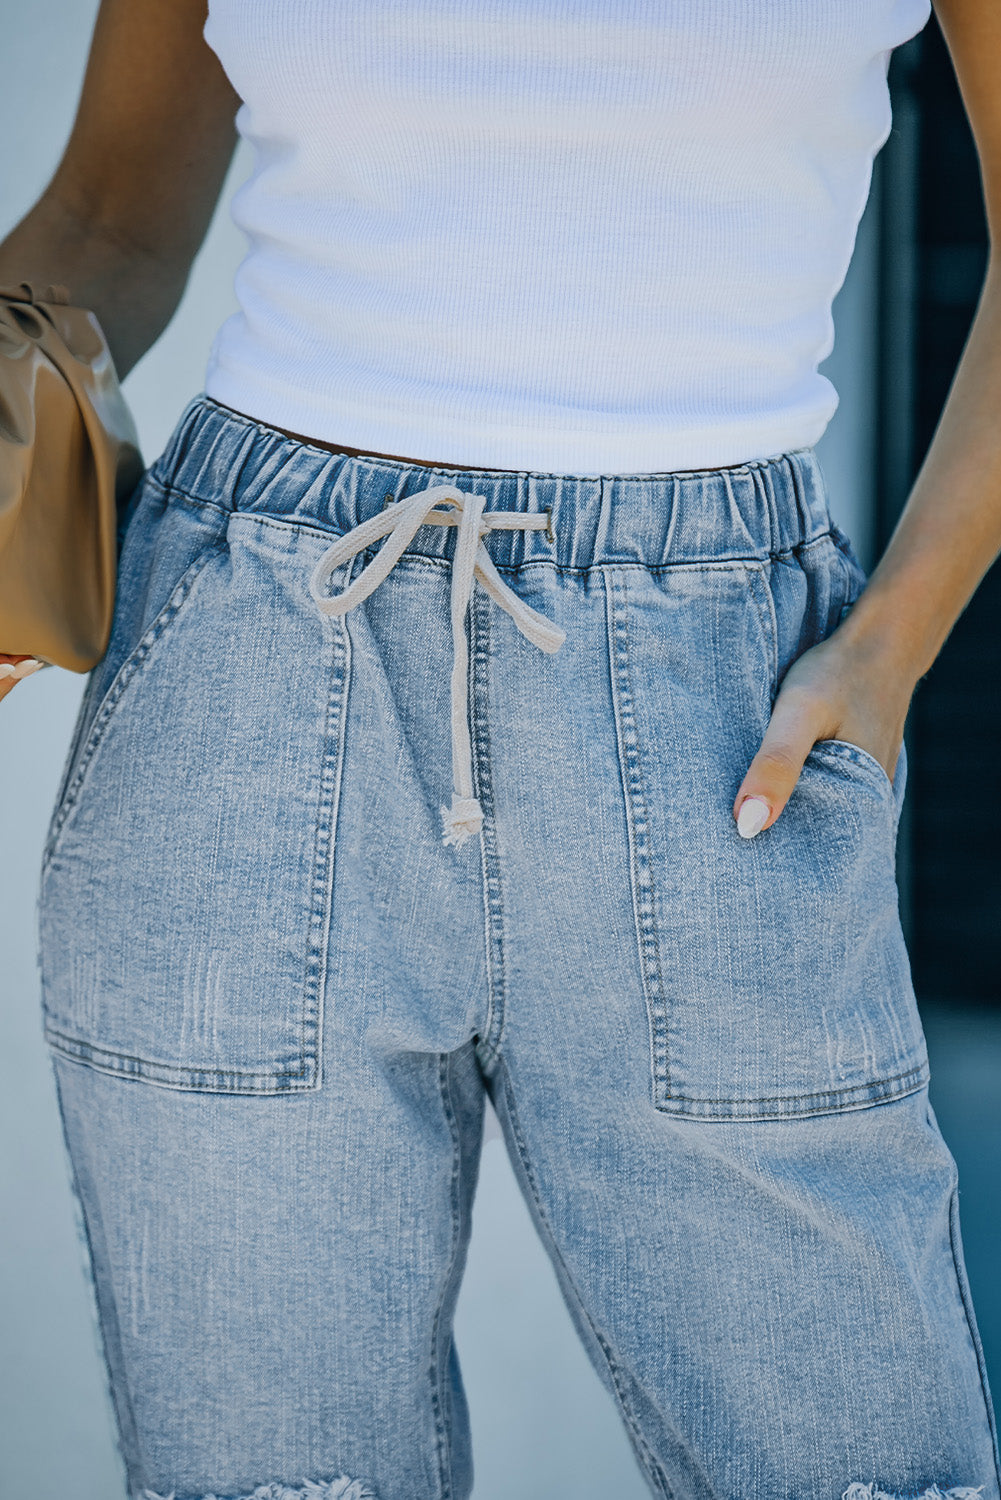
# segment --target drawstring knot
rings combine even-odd
[[[474,797],[463,797],[453,790],[451,809],[447,809],[443,806],[441,810],[443,818],[443,841],[447,844],[460,845],[467,839],[480,832],[483,821],[483,812],[478,799]]]
[[[323,614],[341,616],[370,595],[389,574],[422,524],[458,526],[458,533],[451,575],[451,620],[453,639],[453,668],[451,676],[451,715],[453,770],[452,806],[442,806],[443,843],[459,846],[481,830],[484,812],[473,791],[471,746],[467,715],[468,681],[468,648],[465,625],[475,577],[479,579],[491,597],[509,614],[523,635],[546,653],[555,653],[565,641],[565,631],[526,604],[501,578],[481,539],[489,529],[549,530],[549,515],[508,511],[486,512],[484,497],[439,484],[391,505],[336,539],[321,556],[309,580],[310,593]],[[332,595],[323,592],[334,570],[384,535],[386,540],[373,559],[343,591]]]

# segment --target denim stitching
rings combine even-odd
[[[598,1328],[589,1310],[581,1298],[556,1238],[544,1207],[521,1128],[508,1067],[505,1058],[500,1058],[501,1082],[517,1154],[550,1254],[562,1269],[564,1285],[571,1290],[577,1308],[591,1330],[605,1360],[620,1413],[638,1459],[647,1476],[665,1500],[676,1500],[666,1475],[646,1441],[628,1400],[610,1342]]]
[[[332,529],[310,524],[305,521],[281,518],[252,511],[235,511],[225,513],[284,534],[304,535],[326,541],[333,534]],[[358,554],[356,560],[360,561],[365,554]]]
[[[865,752],[863,747],[858,746],[849,741],[833,737],[829,737],[814,742],[810,752],[819,751],[832,754],[848,762],[870,776],[875,776],[885,797],[893,797],[893,783],[885,769],[874,756]]]
[[[226,517],[236,514],[255,514],[251,512],[239,512],[214,500],[200,496],[196,496],[168,481],[163,480],[151,472],[146,479],[172,502],[182,504],[192,509],[205,509]]]
[[[703,1104],[708,1110],[675,1110],[676,1115],[686,1115],[698,1119],[711,1119],[713,1110],[719,1109],[720,1104],[792,1104],[809,1104],[811,1100],[826,1100],[831,1102],[815,1109],[785,1109],[770,1116],[757,1112],[747,1116],[725,1115],[719,1117],[729,1122],[744,1119],[805,1119],[811,1115],[828,1115],[832,1112],[847,1113],[849,1109],[865,1109],[873,1104],[886,1104],[916,1092],[927,1084],[927,1062],[921,1062],[904,1073],[895,1073],[887,1079],[876,1079],[876,1083],[856,1083],[847,1089],[821,1089],[813,1094],[774,1094],[753,1098],[727,1098],[720,1100],[689,1094],[666,1094],[667,1103],[656,1107],[671,1116],[671,1104]],[[856,1103],[839,1104],[851,1100]],[[890,1091],[890,1085],[898,1086]]]
[[[265,1071],[242,1071],[238,1069],[217,1069],[169,1064],[81,1040],[46,1022],[45,1035],[54,1049],[75,1061],[84,1061],[98,1070],[114,1075],[125,1075],[169,1087],[200,1089],[201,1085],[186,1080],[206,1078],[262,1080],[265,1086],[251,1091],[264,1093],[277,1091],[266,1086],[270,1084],[280,1085],[284,1080],[298,1080],[303,1074],[285,1069]],[[163,1078],[155,1076],[157,1072],[164,1074]]]
[[[814,537],[799,542],[784,551],[781,555],[791,555],[796,558],[805,553],[832,544],[837,545],[837,532],[833,522],[828,530]]]
[[[346,622],[331,621],[333,648],[324,737],[324,748],[314,835],[312,897],[301,1020],[301,1075],[307,1078],[312,1063],[315,1086],[319,1087],[322,1071],[322,1059],[320,1053],[328,945],[336,852],[336,822],[339,805],[345,742],[344,724],[349,683],[351,648]]]
[[[65,821],[75,802],[84,776],[103,738],[114,711],[125,689],[160,638],[174,621],[200,573],[210,560],[225,549],[225,540],[216,536],[207,540],[174,587],[166,602],[119,668],[99,707],[78,766],[55,819],[42,859],[42,871],[51,862]]]
[[[92,701],[97,681],[95,674],[91,672],[84,687],[70,744],[66,754],[55,797],[52,804],[49,822],[43,846],[42,870],[46,865],[46,854],[55,836],[57,821],[61,814],[69,788],[79,766],[78,758],[85,740],[92,731],[94,722],[91,716]]]
[[[773,1095],[748,1098],[743,1096],[709,1101],[704,1102],[730,1103],[777,1103],[802,1101],[837,1096],[847,1093],[879,1088],[886,1084],[908,1079],[923,1070],[920,1065],[870,1084],[852,1086],[849,1090],[819,1090],[808,1093],[785,1096],[777,1096]],[[673,1095],[674,1098],[686,1099],[690,1102],[703,1102],[698,1096]]]
[[[485,954],[487,973],[487,1013],[483,1037],[479,1045],[482,1058],[490,1060],[496,1057],[501,1041],[506,1011],[506,979],[504,943],[504,911],[496,831],[495,808],[489,757],[488,676],[490,657],[490,615],[486,600],[478,592],[473,595],[470,612],[470,633],[473,668],[471,679],[472,694],[473,766],[476,792],[485,815],[480,835],[484,904]]]
[[[625,587],[611,571],[606,576],[606,617],[618,754],[624,797],[630,852],[630,877],[642,979],[648,1012],[653,1078],[653,1103],[670,1091],[670,1046],[667,1007],[657,933],[655,898],[649,847],[650,820],[642,781],[637,730],[629,670]]]

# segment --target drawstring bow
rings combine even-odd
[[[443,843],[458,846],[481,831],[483,810],[473,791],[471,746],[467,715],[468,683],[468,648],[465,625],[475,577],[506,612],[529,641],[549,654],[558,651],[566,638],[563,629],[528,605],[502,580],[481,539],[491,529],[549,530],[549,514],[485,510],[485,497],[440,484],[384,507],[382,511],[336,539],[320,558],[310,577],[310,592],[322,614],[339,617],[369,596],[390,572],[424,523],[459,527],[451,574],[451,622],[453,638],[453,668],[451,676],[451,713],[453,785],[451,808],[442,807]],[[333,594],[324,592],[333,571],[383,536],[387,538],[374,558],[343,591]]]

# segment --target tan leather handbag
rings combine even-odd
[[[124,399],[106,340],[93,311],[69,305],[67,288],[26,283],[0,288],[0,652],[12,655],[28,654],[76,672],[87,672],[103,657],[109,642],[116,590],[118,514],[145,470],[134,420]]]

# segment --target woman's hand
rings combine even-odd
[[[872,642],[853,640],[840,629],[801,655],[785,674],[775,701],[768,729],[739,789],[732,809],[740,835],[749,839],[777,820],[795,787],[808,754],[818,739],[836,738],[849,741],[872,754],[892,779],[903,740],[904,725],[916,682]]]
[[[869,751],[892,776],[913,688],[933,664],[943,643],[989,567],[1001,556],[1001,225],[1001,91],[997,86],[999,46],[998,6],[990,0],[934,0],[977,147],[991,249],[978,306],[932,439],[884,554],[847,617],[833,634],[798,658],[783,680],[767,732],[738,792],[733,815],[748,796],[763,799],[769,809],[759,828],[773,824],[790,796],[812,744],[819,738],[843,738]],[[754,801],[741,831],[750,837],[749,818],[759,804]]]
[[[0,652],[0,701],[12,690],[14,684],[47,664],[30,655],[5,654]]]

